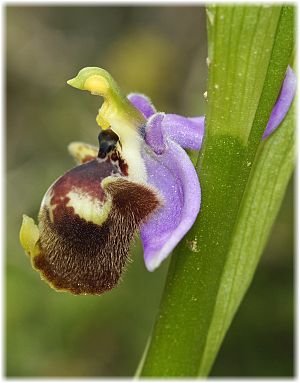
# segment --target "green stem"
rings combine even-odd
[[[276,100],[293,49],[293,7],[247,7],[239,6],[209,7],[208,14],[209,52],[208,111],[206,122],[206,133],[201,154],[197,165],[202,191],[202,202],[201,211],[195,225],[176,249],[173,254],[159,311],[146,357],[140,376],[157,376],[164,377],[195,376],[199,373],[224,267],[230,246],[241,202],[245,191],[251,168],[272,108]]]

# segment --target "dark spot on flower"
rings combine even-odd
[[[106,129],[108,130],[101,131],[99,135],[98,134],[99,148],[98,157],[100,158],[104,158],[106,157],[108,153],[112,152],[115,148],[119,140],[119,138],[117,134],[112,130],[110,129]]]

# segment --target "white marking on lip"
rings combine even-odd
[[[111,209],[112,203],[110,196],[109,195],[104,203],[95,197],[91,196],[87,193],[78,188],[73,188],[66,196],[69,200],[66,206],[74,209],[75,214],[80,215],[78,216],[86,221],[92,222],[100,226],[107,218]]]

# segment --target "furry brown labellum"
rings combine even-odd
[[[98,158],[73,168],[55,182],[49,189],[43,199],[39,215],[39,250],[36,255],[31,255],[33,267],[39,271],[42,277],[55,289],[69,291],[75,294],[100,294],[113,288],[118,282],[128,258],[130,242],[139,226],[159,205],[159,200],[154,190],[143,184],[132,182],[127,177],[127,170],[126,165],[119,157],[118,152],[114,150],[104,158]]]

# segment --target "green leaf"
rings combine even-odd
[[[207,338],[199,375],[206,376],[209,372],[225,335],[240,304],[252,280],[257,265],[266,243],[273,224],[281,204],[286,188],[294,167],[295,161],[295,111],[293,105],[279,128],[261,145],[252,168],[246,191],[243,198],[227,259],[224,267],[212,318]]]
[[[150,343],[141,372],[141,376],[195,376],[199,374],[204,375],[208,372],[223,336],[230,323],[234,310],[228,311],[227,324],[219,334],[219,339],[214,338],[210,344],[208,336],[215,319],[215,310],[219,297],[219,290],[239,225],[240,213],[251,183],[249,180],[261,169],[257,166],[251,171],[269,115],[278,95],[293,48],[293,7],[249,6],[231,6],[209,7],[208,12],[209,51],[208,110],[206,122],[206,133],[201,153],[197,165],[202,191],[202,202],[201,211],[194,226],[173,253],[162,300]],[[260,221],[261,235],[265,239],[275,216],[266,226]],[[261,250],[258,246],[252,256],[254,266]],[[238,301],[233,306],[238,307]]]
[[[208,134],[227,134],[239,138],[242,143],[246,144],[251,129],[262,91],[278,25],[282,7],[234,6],[220,7],[212,6],[207,9],[208,20],[209,66],[208,101]]]

